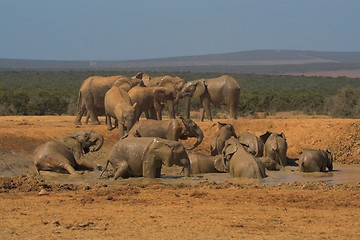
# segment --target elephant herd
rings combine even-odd
[[[140,123],[132,133],[121,139],[114,145],[108,156],[105,168],[88,161],[82,159],[82,155],[100,150],[105,140],[100,134],[85,131],[72,133],[61,140],[47,142],[37,147],[34,153],[34,162],[37,173],[41,171],[53,171],[78,175],[78,170],[103,170],[100,177],[106,172],[113,179],[135,177],[160,178],[163,164],[168,167],[175,165],[183,167],[184,176],[188,177],[192,174],[229,172],[230,177],[263,178],[267,177],[266,171],[280,170],[288,164],[286,155],[287,149],[286,139],[284,133],[273,133],[267,132],[258,137],[248,132],[237,134],[231,124],[218,123],[218,130],[214,136],[209,147],[209,154],[203,154],[188,152],[200,144],[202,137],[191,149],[186,149],[178,139],[185,139],[194,133],[204,136],[196,123],[191,120],[179,119],[171,119],[163,128],[149,124],[142,128]],[[333,171],[331,152],[319,150],[306,150],[301,155],[299,161],[299,170],[305,172],[323,172],[327,169]],[[180,124],[181,121],[191,121],[192,130],[186,130],[185,123]],[[149,120],[155,124],[162,121]],[[113,171],[108,170],[110,164],[113,168]],[[179,127],[183,133],[178,134]],[[171,121],[178,121],[178,123],[171,123]]]
[[[228,76],[222,76],[217,78],[196,80],[187,82],[180,78],[168,76],[152,78],[145,73],[138,73],[134,77],[118,76],[104,77],[94,76],[85,80],[79,90],[78,107],[78,114],[75,120],[75,124],[81,124],[82,115],[86,113],[87,122],[89,118],[92,124],[100,124],[98,116],[105,115],[109,131],[118,126],[120,134],[120,139],[113,147],[108,156],[105,168],[83,159],[84,154],[97,151],[103,146],[104,138],[100,134],[90,131],[76,132],[64,137],[62,140],[46,142],[35,149],[34,160],[36,171],[55,171],[77,175],[79,170],[103,170],[100,176],[106,172],[115,179],[133,177],[160,178],[162,165],[170,167],[176,165],[183,167],[184,175],[188,177],[192,174],[226,172],[232,177],[263,178],[267,176],[266,171],[279,170],[288,165],[287,150],[287,142],[284,134],[267,132],[258,137],[248,132],[237,134],[232,124],[218,123],[218,130],[212,140],[207,154],[196,154],[189,151],[200,145],[204,137],[202,130],[190,117],[190,98],[199,97],[201,102],[200,119],[204,121],[204,112],[211,121],[210,104],[218,105],[224,104],[228,106],[231,118],[236,119],[240,92],[240,88],[236,80]],[[306,150],[299,158],[299,170],[306,172],[332,170],[332,157],[328,151],[316,150]],[[176,106],[181,98],[186,100],[186,109],[185,118],[176,116]],[[177,140],[184,140],[192,136],[197,139],[193,146],[187,149]],[[162,110],[165,105],[168,109],[170,119],[162,120]],[[142,112],[147,119],[139,121]],[[114,169],[110,174],[109,165]],[[115,119],[114,128],[111,119]]]
[[[139,119],[143,112],[146,118],[160,120],[162,119],[162,111],[165,105],[169,113],[170,119],[175,119],[177,114],[177,109],[180,99],[184,99],[185,103],[185,118],[190,120],[190,103],[192,97],[199,97],[201,104],[201,121],[203,121],[206,113],[208,119],[212,121],[212,116],[210,108],[211,104],[216,106],[227,105],[232,119],[236,119],[240,93],[240,87],[235,79],[229,76],[222,76],[217,78],[196,80],[187,82],[179,77],[166,76],[160,77],[151,77],[141,72],[132,77],[122,76],[123,75],[106,77],[98,76],[93,76],[86,79],[81,86],[78,95],[78,112],[75,120],[75,124],[81,124],[81,118],[86,112],[86,124],[90,118],[91,124],[101,124],[97,116],[105,115],[109,131],[118,126],[120,138],[126,134]],[[111,122],[112,118],[115,120],[114,127]]]

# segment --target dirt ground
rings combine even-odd
[[[101,150],[86,157],[103,165],[112,146],[117,140],[117,131],[108,132],[105,125],[96,126],[88,125],[74,126],[74,116],[18,116],[0,117],[0,239],[178,239],[360,239],[360,119],[330,119],[324,116],[308,116],[284,113],[264,118],[242,118],[235,120],[218,119],[213,122],[198,123],[205,135],[204,141],[193,151],[207,153],[210,145],[211,138],[217,130],[216,121],[232,123],[237,133],[248,131],[259,135],[268,130],[274,132],[285,132],[288,144],[288,157],[296,161],[300,151],[309,148],[331,149],[335,157],[335,171],[331,173],[315,174],[300,174],[295,166],[291,166],[280,172],[268,172],[268,177],[263,180],[230,179],[227,174],[203,174],[184,178],[179,175],[179,168],[164,169],[164,176],[160,179],[151,180],[142,178],[134,179],[115,180],[98,179],[99,172],[86,173],[79,177],[71,177],[63,174],[45,173],[41,176],[36,176],[31,162],[33,150],[40,144],[47,141],[59,139],[66,134],[80,130],[91,130],[104,134],[105,144]],[[183,142],[185,146],[191,145],[195,140],[191,139]]]

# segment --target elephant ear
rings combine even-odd
[[[222,151],[222,164],[226,167],[224,168],[228,169],[228,163],[230,160],[233,154],[235,154],[238,149],[238,147],[236,143],[233,141],[238,140],[233,137],[230,138],[230,139],[226,141],[224,147]]]
[[[261,140],[262,140],[265,144],[267,140],[272,133],[268,131],[266,131],[266,132],[259,136]]]
[[[172,91],[169,90],[165,88],[159,88],[154,90],[154,96],[157,101],[162,102],[166,101],[170,99],[174,99],[175,97]]]
[[[285,135],[282,131],[279,135],[278,133],[278,136],[283,138],[285,141],[286,139]]]
[[[198,97],[204,94],[206,90],[207,85],[206,84],[205,80],[203,79],[199,80],[197,80],[196,83],[196,88],[193,94],[194,97]]]
[[[218,157],[220,158],[216,158],[214,162],[214,165],[215,169],[219,171],[220,172],[228,172],[228,169],[226,165],[225,166],[222,160],[222,157]]]
[[[218,122],[217,123],[219,131],[221,128],[226,126],[227,124],[226,123]]]

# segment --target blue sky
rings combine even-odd
[[[276,49],[331,51],[360,51],[360,0],[354,0],[0,0],[0,58],[42,59],[55,60],[124,60],[211,54],[251,50]]]

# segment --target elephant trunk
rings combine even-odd
[[[190,96],[186,96],[185,99],[185,117],[186,119],[190,119],[190,106],[191,98]]]
[[[204,136],[203,137],[203,133],[202,131],[198,126],[196,129],[197,142],[196,140],[195,144],[190,148],[186,150],[191,150],[195,148],[199,145],[200,145],[202,141]]]
[[[92,148],[92,152],[94,152],[100,150],[101,147],[103,146],[104,140],[103,136],[99,134],[95,134],[95,137],[93,141],[94,143],[94,147]]]

